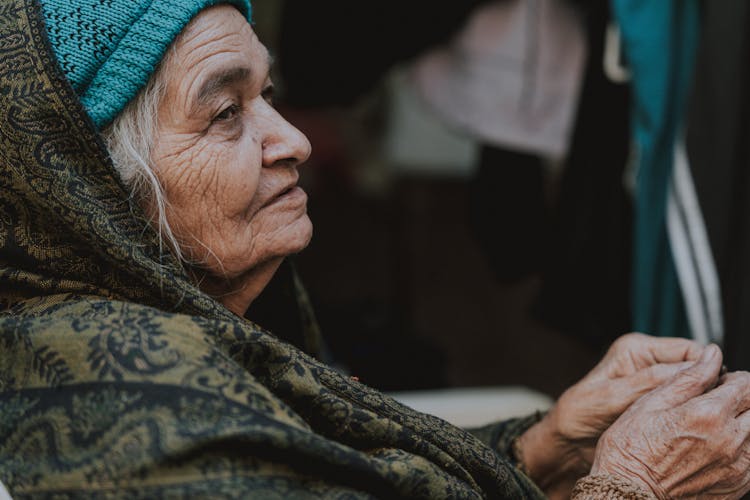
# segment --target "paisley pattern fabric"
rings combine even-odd
[[[0,0],[0,479],[15,498],[320,498],[543,498],[538,488],[506,459],[509,445],[534,419],[511,420],[470,434],[431,416],[420,414],[337,372],[250,321],[238,318],[195,287],[170,254],[161,254],[158,239],[117,178],[101,140],[53,60],[36,0]],[[303,323],[313,326],[315,318],[303,311]]]

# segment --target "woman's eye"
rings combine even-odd
[[[227,107],[214,117],[213,122],[227,121],[235,117],[239,111],[239,107],[234,104]]]

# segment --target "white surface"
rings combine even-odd
[[[437,416],[459,427],[474,427],[506,419],[528,415],[537,410],[543,411],[552,406],[553,400],[544,394],[522,387],[490,387],[482,388],[447,389],[443,390],[405,392],[389,394],[396,400],[421,412]]]
[[[9,494],[1,481],[0,483],[0,500],[12,500],[12,498]]]

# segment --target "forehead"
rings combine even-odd
[[[257,71],[267,70],[269,56],[265,47],[261,44],[249,23],[236,8],[226,5],[219,5],[204,10],[192,20],[175,41],[169,60],[170,72],[177,78],[170,78],[170,82],[186,78],[197,78],[200,74],[222,66],[230,67],[241,65],[250,67]]]

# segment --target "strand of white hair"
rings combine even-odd
[[[160,249],[163,253],[165,243],[181,262],[184,261],[180,246],[167,219],[168,204],[163,187],[156,174],[152,165],[151,156],[154,138],[158,131],[158,108],[166,89],[158,69],[144,88],[102,133],[109,151],[112,162],[125,186],[130,190],[131,200],[141,206],[146,212],[159,235]]]

